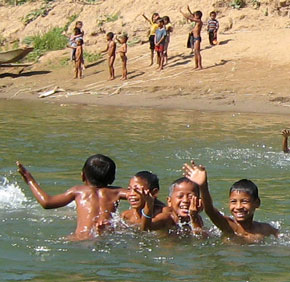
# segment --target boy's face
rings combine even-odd
[[[164,26],[164,23],[161,21],[158,22],[158,27],[161,28]]]
[[[229,203],[229,207],[232,214],[236,220],[237,221],[244,222],[242,221],[252,220],[255,210],[255,209],[259,207],[259,200],[254,200],[252,196],[245,192],[241,191],[234,190],[230,195]]]
[[[213,21],[216,17],[216,13],[215,15],[214,13],[210,15],[210,16]]]
[[[112,40],[111,36],[107,35],[107,37],[106,35],[107,41],[111,41]]]
[[[169,197],[168,198],[168,206],[172,208],[173,212],[179,217],[188,217],[189,215],[189,211],[191,203],[193,197],[198,197],[198,193],[197,193],[195,185],[193,183],[183,182],[175,186],[171,196]]]
[[[146,190],[149,190],[149,186],[147,181],[141,178],[137,177],[134,176],[130,181],[129,184],[127,197],[130,204],[132,208],[136,209],[140,209],[144,207],[145,203],[140,195],[141,193],[142,195],[142,188]]]
[[[153,21],[156,21],[159,17],[159,15],[154,15],[153,17]]]
[[[83,25],[82,23],[78,23],[76,26],[76,27],[81,29]]]

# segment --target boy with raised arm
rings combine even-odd
[[[167,199],[168,208],[164,208],[162,213],[154,216],[153,210],[152,197],[151,193],[147,191],[143,191],[142,195],[146,204],[145,205],[142,215],[142,230],[163,230],[167,231],[177,229],[178,231],[182,225],[182,231],[200,235],[204,235],[206,234],[202,231],[203,223],[202,219],[199,214],[202,208],[201,201],[199,197],[199,188],[197,184],[186,178],[182,177],[173,182],[169,189],[169,195]]]
[[[114,33],[110,32],[106,34],[106,37],[108,42],[107,47],[105,50],[101,51],[101,53],[106,53],[107,51],[108,57],[108,61],[109,73],[110,75],[109,80],[114,80],[115,78],[114,64],[116,55],[116,44],[113,38],[114,38]]]
[[[31,174],[20,162],[17,162],[18,170],[27,184],[28,184],[33,194],[42,207],[46,209],[52,209],[62,207],[67,205],[71,202],[75,200],[77,209],[77,226],[75,232],[68,238],[72,240],[85,240],[93,238],[96,232],[98,232],[98,227],[102,227],[104,220],[108,218],[108,216],[104,217],[101,211],[115,212],[116,208],[115,203],[121,199],[125,199],[127,191],[123,188],[108,186],[112,184],[115,178],[115,171],[116,167],[114,162],[108,157],[99,154],[89,157],[86,161],[82,170],[82,179],[84,183],[83,185],[75,186],[69,189],[65,192],[61,194],[52,196],[43,191]],[[102,189],[106,189],[105,193]],[[100,201],[102,205],[100,209]]]
[[[141,225],[142,214],[145,212],[143,210],[145,203],[143,195],[145,193],[150,193],[152,202],[152,216],[156,216],[157,214],[161,213],[165,206],[166,205],[157,199],[159,188],[159,181],[158,176],[148,171],[141,171],[137,173],[131,178],[128,189],[127,198],[130,204],[131,208],[123,212],[121,216],[127,223],[134,225]]]
[[[282,149],[284,153],[289,153],[290,151],[290,149],[288,147],[288,138],[290,135],[290,130],[284,129],[281,134],[282,134],[283,138],[282,145]]]
[[[187,19],[191,21],[196,23],[192,31],[193,35],[195,64],[195,69],[201,70],[202,68],[202,60],[200,51],[201,45],[201,31],[203,24],[203,23],[201,20],[202,16],[202,12],[201,11],[197,11],[192,14],[188,6],[188,10],[190,11],[190,15],[185,14],[185,13],[180,9],[181,14]]]
[[[278,230],[269,224],[265,223],[261,223],[253,220],[255,211],[260,205],[260,200],[258,194],[258,188],[251,180],[243,179],[234,183],[230,189],[229,198],[229,206],[232,216],[232,217],[225,216],[216,209],[213,205],[212,199],[208,189],[207,178],[207,172],[203,166],[197,166],[193,161],[191,165],[185,164],[183,168],[185,172],[185,176],[189,179],[196,182],[200,187],[201,197],[205,211],[212,221],[223,233],[226,237],[233,238],[240,238],[247,242],[252,243],[261,241],[266,237],[271,235],[278,236]]]

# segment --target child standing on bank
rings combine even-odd
[[[117,37],[117,40],[121,45],[118,51],[118,54],[119,52],[122,63],[122,75],[121,80],[127,80],[127,55],[126,57],[127,49],[127,44],[128,36],[126,35],[122,35],[119,40]]]
[[[164,65],[166,65],[168,61],[168,48],[170,40],[170,35],[172,31],[173,33],[173,27],[168,16],[164,16],[163,18],[166,31],[165,45],[164,48]]]
[[[185,172],[185,176],[190,180],[198,184],[200,188],[202,202],[205,211],[211,220],[223,233],[226,238],[240,239],[244,242],[253,243],[262,241],[266,237],[271,235],[278,236],[278,230],[269,224],[258,222],[253,220],[255,211],[260,205],[260,199],[258,195],[258,188],[251,180],[243,179],[234,183],[230,189],[229,196],[229,206],[232,216],[232,217],[225,216],[213,206],[213,202],[208,189],[207,176],[207,172],[203,166],[197,166],[193,161],[191,165],[185,164],[183,168]]]
[[[83,75],[82,76],[83,70],[84,61],[83,54],[83,41],[82,39],[78,39],[77,42],[77,44],[75,56],[75,79],[79,78],[82,79]]]
[[[77,41],[78,39],[82,39],[83,40],[84,35],[84,31],[82,30],[83,24],[81,21],[77,21],[75,25],[74,32],[74,33],[70,38],[70,46],[73,50],[72,51],[72,60],[75,60],[75,54],[77,46]]]
[[[114,80],[115,78],[114,64],[116,55],[116,44],[114,40],[114,33],[110,32],[106,34],[106,37],[108,42],[107,46],[108,47],[104,50],[100,52],[103,53],[107,52],[108,56],[108,61],[109,73],[110,75],[109,80]]]
[[[213,10],[210,14],[210,19],[208,21],[207,29],[209,36],[209,41],[210,45],[217,45],[218,43],[217,38],[217,34],[219,27],[219,23],[216,19],[216,12],[214,11]]]
[[[157,28],[158,30],[158,25],[157,21],[160,17],[158,13],[153,13],[151,20],[147,18],[145,14],[141,15],[145,18],[146,21],[150,23],[149,41],[150,45],[151,55],[151,62],[149,66],[152,66],[153,64],[154,55],[155,45],[155,35]]]
[[[181,8],[180,10],[181,14],[187,19],[193,22],[195,22],[195,26],[193,28],[192,32],[193,36],[195,61],[195,69],[201,70],[202,68],[202,60],[200,51],[201,45],[201,31],[203,24],[203,23],[201,20],[202,16],[202,12],[201,11],[197,11],[192,14],[188,15],[182,12]]]
[[[164,25],[164,21],[163,19],[159,19],[158,22],[158,29],[156,30],[155,39],[155,49],[157,53],[157,60],[158,66],[159,64],[158,70],[162,70],[164,65],[164,54],[165,42],[167,33],[165,28]]]

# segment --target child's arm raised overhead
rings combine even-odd
[[[180,7],[180,13],[187,19],[191,21],[195,21],[194,20],[193,14],[188,15],[184,13],[181,9]]]
[[[210,218],[213,223],[223,232],[229,235],[233,235],[234,232],[228,221],[226,217],[221,214],[213,205],[212,199],[208,189],[207,176],[206,168],[200,165],[198,167],[192,160],[192,165],[184,164],[183,168],[185,172],[184,175],[190,180],[198,184],[200,188],[202,202],[204,207],[205,211]]]
[[[284,153],[289,153],[290,151],[288,147],[288,138],[290,135],[290,130],[284,129],[281,134],[282,134],[283,138],[282,145],[282,149]]]
[[[144,13],[142,15],[144,19],[150,23],[151,24],[150,18],[149,20]]]
[[[53,196],[48,195],[47,193],[42,190],[36,181],[30,173],[21,163],[17,161],[16,163],[18,167],[18,171],[29,186],[32,192],[37,200],[43,208],[48,209],[56,208],[65,206],[71,202],[75,199],[75,193],[73,188],[69,189],[65,193]]]

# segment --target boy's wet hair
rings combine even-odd
[[[156,16],[160,17],[159,16],[159,13],[153,13],[151,19],[152,23],[153,22],[153,18]]]
[[[178,179],[173,182],[169,188],[169,196],[173,196],[172,195],[174,191],[174,188],[178,185],[184,182],[187,183],[192,183],[194,186],[196,190],[198,198],[200,196],[200,192],[199,185],[196,183],[192,181],[185,177],[182,177]]]
[[[203,14],[202,13],[201,11],[197,11],[193,13],[195,14],[194,15],[198,17],[200,19],[201,19]]]
[[[112,184],[115,179],[115,176],[116,166],[113,160],[106,156],[100,154],[96,154],[88,158],[85,163],[82,170],[84,175],[85,175],[87,181],[91,184],[95,186],[107,186],[108,184]]]
[[[165,21],[168,23],[170,23],[170,18],[168,16],[164,16],[163,19]]]
[[[113,39],[114,35],[114,33],[112,32],[108,32],[107,35],[110,39]]]
[[[160,189],[159,184],[159,179],[156,174],[154,174],[148,171],[141,171],[137,173],[136,172],[135,177],[137,177],[146,180],[148,184],[149,188],[150,192],[151,191],[155,188]]]
[[[75,27],[76,26],[79,24],[81,24],[82,26],[83,22],[81,21],[76,21]]]
[[[260,200],[259,197],[258,192],[258,188],[251,180],[245,179],[241,179],[233,184],[231,188],[230,189],[229,194],[230,196],[233,191],[238,191],[247,193],[248,194],[252,197],[253,200]]]
[[[122,38],[125,40],[126,43],[128,39],[128,35],[126,34],[124,34],[119,37]]]
[[[75,41],[78,43],[79,41],[80,45],[83,45],[84,44],[83,39],[79,38]]]
[[[217,13],[215,11],[211,11],[213,12],[210,12],[210,16],[215,15],[216,17]]]

